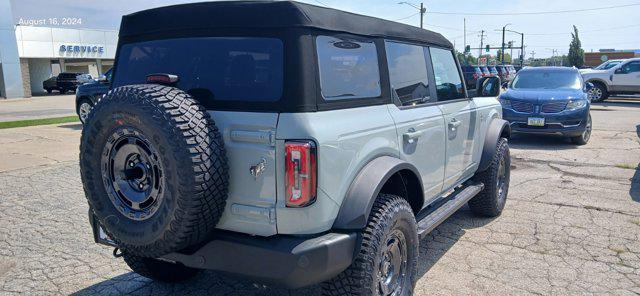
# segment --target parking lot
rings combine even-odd
[[[594,128],[591,143],[578,147],[563,139],[540,137],[515,137],[511,142],[512,172],[508,203],[501,217],[494,219],[476,218],[464,207],[420,242],[419,279],[415,291],[417,295],[437,294],[512,295],[542,294],[546,295],[589,294],[638,295],[640,288],[640,98],[613,98],[605,103],[592,105]],[[60,294],[95,295],[131,294],[138,295],[191,294],[229,295],[274,294],[315,295],[321,293],[317,287],[294,291],[260,286],[207,272],[191,281],[177,285],[155,283],[131,272],[121,260],[112,257],[110,248],[94,244],[87,219],[87,206],[81,185],[77,160],[80,124],[59,125],[0,130],[0,241],[0,294]]]

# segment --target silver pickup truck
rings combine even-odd
[[[451,43],[438,33],[380,19],[294,2],[241,1],[186,4],[137,12],[123,17],[111,89],[88,114],[82,133],[80,163],[82,180],[90,208],[89,215],[96,242],[115,247],[114,256],[123,258],[132,270],[148,278],[164,281],[180,281],[194,276],[199,270],[208,269],[243,276],[254,281],[294,288],[320,283],[327,295],[410,295],[417,280],[418,247],[420,239],[466,203],[478,216],[499,216],[506,202],[510,175],[509,126],[501,117],[501,107],[497,99],[501,81],[494,76],[478,81],[477,93],[468,93]]]

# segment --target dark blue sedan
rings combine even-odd
[[[525,68],[521,70],[510,84],[508,90],[500,96],[500,101],[503,107],[503,118],[510,122],[512,131],[518,133],[547,134],[554,134],[569,137],[575,144],[582,145],[586,144],[590,138],[592,127],[590,112],[590,104],[587,93],[587,88],[578,70],[574,68],[558,67],[539,67],[537,68]]]

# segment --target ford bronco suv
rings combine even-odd
[[[589,97],[592,102],[600,102],[606,100],[610,95],[625,94],[640,94],[640,58],[634,58],[623,60],[615,60],[602,65],[595,69],[588,69],[580,70],[584,80],[589,83],[593,84],[594,87],[590,88],[589,93]]]
[[[451,43],[437,33],[380,19],[294,2],[241,1],[186,4],[153,9],[123,16],[111,90],[98,101],[86,119],[81,138],[80,166],[95,242],[115,247],[114,253],[140,275],[160,281],[183,281],[204,268],[241,276],[254,281],[293,288],[321,283],[326,294],[406,295],[412,292],[417,279],[418,245],[422,238],[466,203],[478,216],[499,216],[505,204],[510,179],[509,126],[501,117],[501,107],[496,98],[501,85],[498,77],[480,79],[476,94],[468,93]]]

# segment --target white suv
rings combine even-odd
[[[634,58],[623,60],[613,67],[599,67],[595,69],[580,70],[584,80],[593,84],[594,87],[589,90],[589,97],[592,102],[599,102],[607,99],[609,95],[622,94],[640,94],[640,58]]]

